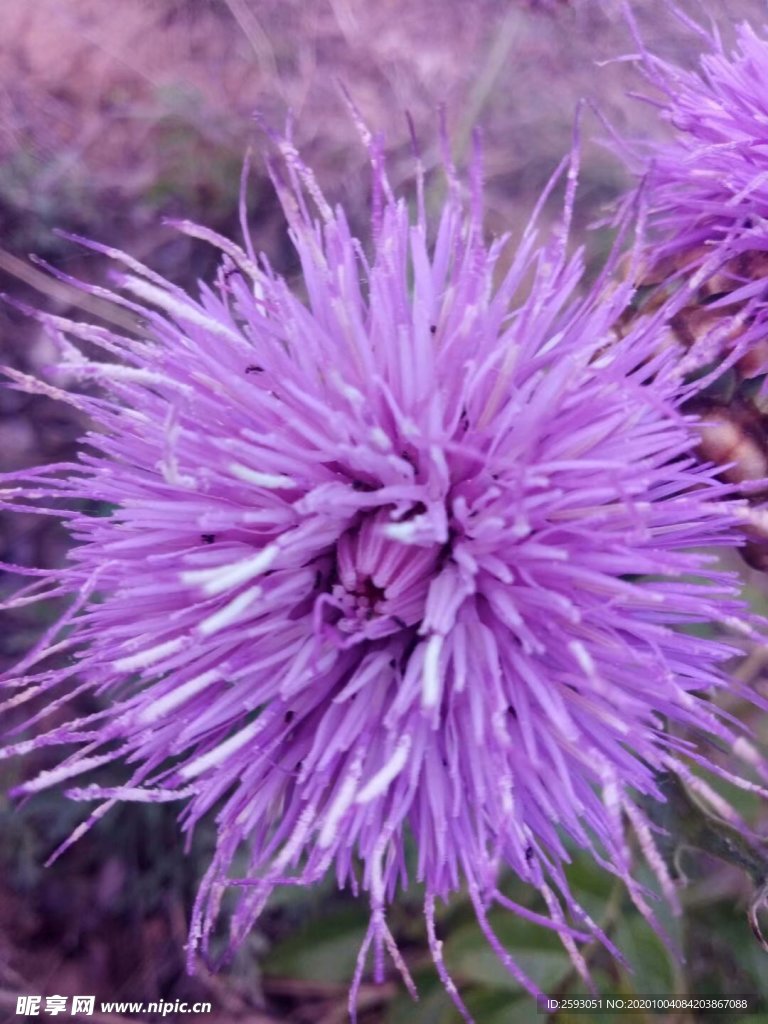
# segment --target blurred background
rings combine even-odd
[[[339,91],[343,82],[372,129],[386,133],[392,181],[407,188],[413,165],[405,112],[412,117],[427,165],[437,165],[437,108],[444,103],[456,159],[466,159],[474,125],[484,130],[489,231],[519,232],[543,184],[570,145],[575,105],[580,97],[591,98],[620,131],[639,137],[662,131],[650,107],[627,95],[643,85],[630,62],[606,62],[635,48],[617,2],[593,0],[119,0],[0,0],[0,289],[20,301],[73,318],[113,324],[121,312],[48,276],[29,254],[90,283],[108,282],[108,262],[55,233],[71,230],[123,249],[187,288],[213,274],[216,254],[163,225],[165,217],[185,217],[239,239],[236,207],[244,153],[253,150],[247,214],[254,242],[289,277],[296,267],[263,162],[269,147],[253,115],[280,129],[291,110],[296,139],[331,200],[344,203],[353,224],[365,235],[369,190],[366,155]],[[43,863],[83,816],[83,809],[52,791],[16,808],[0,794],[0,1020],[15,1020],[16,994],[95,994],[99,1000],[210,1000],[209,1024],[344,1024],[348,984],[367,920],[366,907],[326,884],[313,891],[279,892],[233,965],[218,975],[185,976],[183,954],[190,902],[214,841],[212,825],[201,828],[188,855],[182,849],[172,807],[130,805],[114,811],[54,865]],[[768,960],[745,924],[748,883],[736,869],[703,857],[686,862],[685,916],[668,924],[686,957],[676,962],[629,907],[621,890],[583,861],[573,864],[572,889],[634,963],[634,975],[590,951],[598,985],[606,992],[759,993],[768,998]],[[467,904],[459,898],[439,918],[447,962],[480,1024],[515,1024],[535,1020],[535,1010],[485,944]],[[419,893],[405,894],[391,911],[392,928],[420,985],[422,1000],[412,1004],[394,975],[382,986],[362,985],[361,1024],[455,1024],[458,1018],[436,978],[423,933]],[[84,425],[70,407],[0,387],[0,471],[71,458]],[[551,935],[503,914],[494,923],[510,951],[548,993],[579,991],[567,957]],[[605,132],[588,112],[575,235],[601,216],[630,181],[619,160],[594,140]],[[58,522],[31,515],[4,515],[0,521],[0,561],[51,568],[63,561],[69,540]],[[660,0],[635,0],[633,7],[650,49],[690,66],[697,60],[699,40]],[[54,353],[38,326],[9,305],[0,307],[0,362],[43,374]],[[0,664],[13,664],[57,610],[29,607],[5,614],[0,622]],[[765,0],[711,0],[684,10],[712,13],[726,34],[744,17],[760,28],[766,15]],[[21,764],[0,764],[0,791],[51,763],[41,754]],[[590,234],[590,259],[596,262],[611,242],[605,232]],[[741,670],[746,679],[762,671],[762,653],[754,651]],[[765,605],[765,585],[750,573],[755,602]],[[521,903],[531,898],[510,879],[507,892]],[[667,1019],[688,1023],[698,1017],[683,1013]],[[0,595],[17,584],[0,577]]]

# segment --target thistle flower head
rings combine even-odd
[[[660,59],[648,50],[627,7],[627,14],[640,51],[639,69],[654,88],[654,97],[646,97],[669,128],[668,136],[621,146],[632,169],[641,176],[641,184],[627,199],[635,203],[639,192],[648,211],[649,241],[637,281],[649,289],[646,299],[656,304],[659,295],[684,287],[689,300],[677,310],[672,323],[683,370],[691,372],[716,363],[735,372],[724,376],[709,397],[717,436],[716,448],[707,452],[717,460],[736,467],[724,471],[744,479],[765,478],[767,453],[760,429],[745,435],[745,444],[726,442],[726,435],[739,437],[738,417],[742,409],[760,422],[762,396],[756,399],[752,379],[767,374],[765,279],[768,255],[768,176],[765,159],[768,152],[768,43],[747,23],[737,26],[734,45],[725,45],[714,27],[708,31],[673,8],[705,51],[691,71]],[[744,448],[750,448],[757,456],[744,460]]]
[[[737,240],[741,235],[763,237],[768,219],[768,175],[765,168],[768,138],[768,43],[746,22],[736,28],[736,42],[729,51],[714,28],[710,33],[690,21],[691,30],[703,38],[707,49],[694,70],[680,68],[651,54],[638,36],[642,50],[641,69],[659,93],[649,101],[658,107],[660,117],[672,127],[672,139],[647,144],[649,202],[662,245],[661,253],[692,251],[703,245]]]
[[[114,301],[140,316],[141,338],[44,316],[61,346],[63,372],[101,388],[65,391],[12,372],[16,385],[73,401],[94,420],[78,461],[6,477],[5,504],[41,506],[67,519],[76,544],[66,567],[34,581],[16,600],[52,592],[72,595],[71,609],[12,673],[13,705],[44,692],[55,706],[83,690],[98,694],[104,708],[2,750],[6,757],[37,745],[77,744],[61,765],[21,787],[28,794],[114,761],[127,765],[126,784],[113,789],[88,784],[67,791],[75,799],[101,801],[96,817],[117,800],[184,801],[184,829],[216,807],[219,841],[193,915],[190,954],[207,943],[225,888],[235,885],[240,896],[231,924],[233,945],[242,940],[276,885],[313,883],[329,872],[371,900],[371,924],[358,964],[358,984],[369,948],[389,952],[408,976],[386,923],[385,908],[412,873],[425,884],[428,938],[438,969],[457,1005],[463,1006],[443,964],[434,921],[434,901],[467,886],[484,932],[520,983],[536,991],[492,933],[486,910],[496,901],[559,932],[580,971],[587,973],[577,942],[598,929],[570,894],[565,869],[570,844],[585,849],[627,882],[638,905],[652,918],[644,890],[632,879],[623,817],[628,815],[670,898],[674,893],[642,801],[661,797],[654,775],[708,763],[702,736],[736,743],[736,732],[708,698],[731,646],[679,626],[735,622],[741,610],[734,583],[701,548],[737,542],[736,511],[713,471],[692,457],[695,435],[679,407],[687,393],[659,341],[662,314],[641,318],[617,335],[629,288],[597,286],[580,299],[581,256],[567,257],[563,234],[542,245],[529,227],[512,253],[504,239],[483,239],[479,164],[467,199],[449,163],[448,193],[433,232],[428,226],[420,171],[414,211],[391,191],[375,142],[372,235],[359,241],[286,141],[276,181],[302,272],[294,288],[264,258],[186,222],[179,229],[220,246],[225,258],[215,285],[189,295],[123,254],[107,250],[124,268]],[[505,867],[539,890],[544,914],[511,903],[499,886]],[[105,362],[81,354],[78,340],[107,351]],[[109,515],[84,514],[81,500],[102,502]],[[576,170],[568,175],[567,221]]]

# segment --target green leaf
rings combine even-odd
[[[602,920],[615,889],[617,882],[616,877],[596,863],[586,852],[580,851],[574,854],[573,861],[567,869],[568,884],[575,899],[584,910],[598,923]]]
[[[322,981],[330,983],[348,984],[353,974],[357,958],[368,924],[368,914],[364,907],[342,907],[307,923],[298,935],[294,934],[273,948],[264,962],[264,973],[268,975],[290,977],[302,980]]]
[[[456,1024],[461,1020],[438,979],[434,969],[425,969],[414,974],[414,981],[419,992],[419,1001],[415,1003],[405,989],[390,1003],[384,1024],[402,1024],[406,1021],[410,1024]]]
[[[489,920],[500,941],[511,957],[524,973],[545,992],[554,989],[570,970],[570,961],[558,938],[553,933],[524,921],[509,911],[495,910],[489,914]],[[514,992],[522,991],[520,984],[497,957],[478,925],[474,923],[456,929],[445,942],[444,953],[449,971],[463,983],[474,983]]]
[[[626,957],[632,970],[626,976],[629,985],[636,994],[656,994],[669,993],[675,990],[675,970],[668,951],[661,940],[639,914],[629,914],[622,919],[617,926],[613,938]]]
[[[533,999],[529,996],[514,998],[509,993],[497,990],[479,990],[466,996],[466,1004],[475,1020],[487,1024],[529,1024],[537,1019],[537,1008]],[[457,1012],[455,1018],[451,1019],[451,1024],[458,1024],[460,1018]],[[538,1019],[544,1024],[546,1018],[542,1015]]]

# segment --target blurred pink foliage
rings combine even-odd
[[[345,192],[365,194],[364,155],[340,100],[339,81],[347,86],[368,123],[409,159],[404,111],[410,112],[421,139],[434,140],[437,104],[446,104],[456,147],[464,150],[473,124],[484,125],[492,192],[507,219],[518,200],[524,203],[566,148],[577,97],[598,97],[607,113],[624,122],[629,71],[624,64],[594,65],[629,48],[629,36],[617,5],[591,0],[576,4],[480,1],[471,4],[397,0],[372,5],[358,0],[258,0],[125,0],[116,6],[97,0],[5,0],[0,11],[0,33],[15,42],[0,51],[0,196],[5,204],[52,225],[59,205],[76,199],[84,208],[67,213],[98,223],[102,196],[130,206],[129,226],[147,229],[157,211],[159,187],[186,204],[185,214],[220,216],[235,187],[234,169],[248,143],[259,137],[251,116],[257,111],[281,125],[287,110],[294,112],[298,141],[321,173],[341,175]],[[649,0],[635,5],[653,44],[660,32]],[[622,172],[608,167],[588,172],[616,187]],[[673,23],[670,39],[684,34]]]

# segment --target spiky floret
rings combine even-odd
[[[354,985],[373,944],[379,973],[385,948],[408,977],[386,924],[385,907],[406,880],[406,832],[413,837],[432,953],[449,993],[465,1012],[443,963],[434,920],[434,902],[467,885],[483,929],[511,972],[535,991],[492,933],[486,910],[496,901],[559,932],[580,971],[587,974],[577,941],[600,931],[570,895],[565,871],[570,841],[626,880],[638,905],[652,918],[643,890],[633,881],[623,815],[628,815],[670,898],[675,896],[642,801],[662,797],[654,775],[710,762],[694,737],[737,742],[737,730],[709,700],[731,645],[677,628],[696,623],[741,623],[736,583],[701,548],[738,543],[736,503],[691,452],[697,438],[680,406],[689,393],[660,342],[664,312],[636,319],[620,341],[615,329],[632,293],[601,281],[581,299],[582,256],[566,257],[565,231],[541,246],[530,226],[513,252],[483,237],[478,165],[468,202],[450,165],[448,193],[431,243],[419,171],[415,213],[391,192],[375,143],[373,233],[368,245],[353,237],[341,209],[331,209],[292,146],[283,141],[282,171],[275,178],[302,272],[294,289],[260,257],[187,222],[180,229],[219,245],[226,257],[216,285],[192,297],[121,253],[104,250],[123,265],[120,292],[109,296],[141,319],[141,338],[43,316],[60,343],[65,374],[101,387],[97,397],[12,374],[17,386],[73,401],[93,418],[78,461],[5,478],[5,504],[46,509],[66,518],[76,543],[63,570],[24,570],[36,578],[16,601],[68,593],[72,608],[8,677],[13,707],[44,693],[56,705],[84,691],[98,694],[104,709],[3,749],[3,757],[40,745],[77,743],[77,752],[21,789],[30,794],[114,760],[129,766],[124,786],[70,788],[73,799],[103,801],[89,822],[120,800],[185,802],[184,829],[217,807],[218,844],[194,911],[189,956],[208,940],[225,888],[240,886],[231,942],[242,940],[276,885],[313,883],[333,869],[340,883],[369,893],[372,914]],[[511,903],[498,887],[506,867],[542,894],[547,916]],[[106,517],[61,508],[85,498],[111,507]],[[83,356],[74,341],[106,349],[107,362]],[[235,854],[245,851],[246,873],[233,880]],[[565,214],[570,215],[576,171],[571,165]]]

